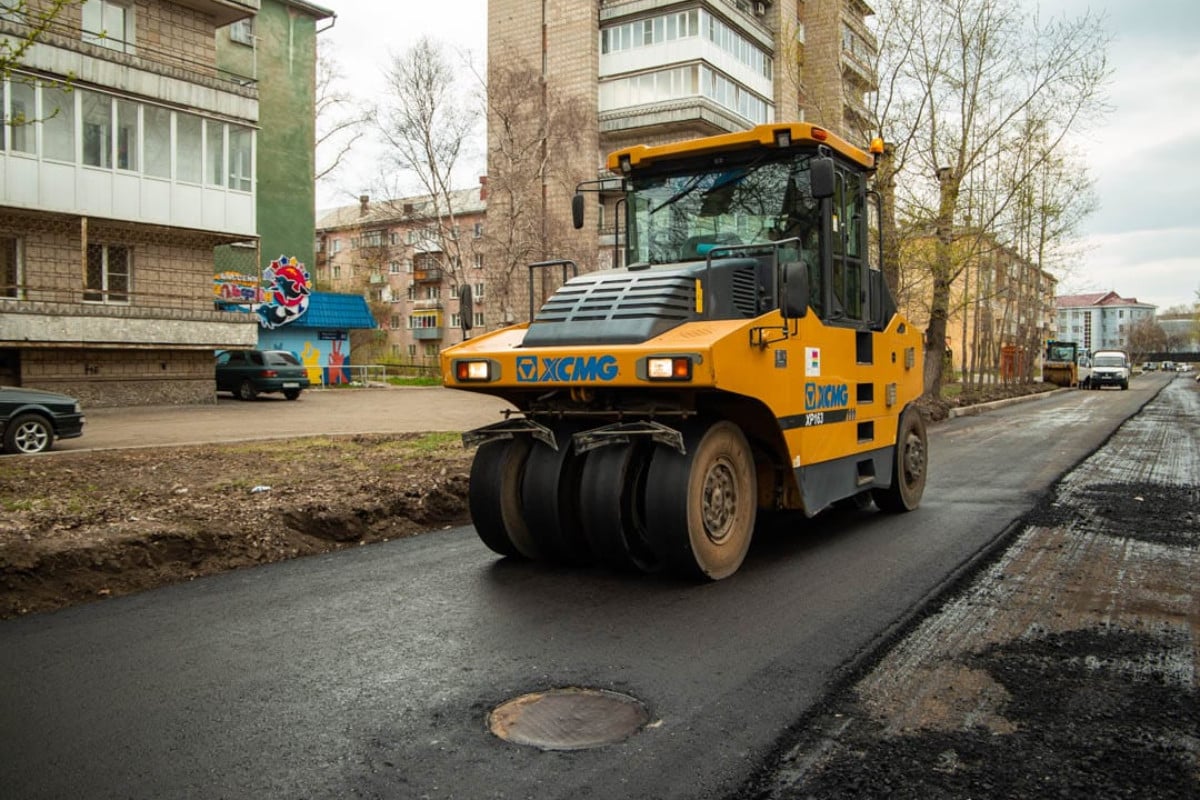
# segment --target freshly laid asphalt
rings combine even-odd
[[[325,389],[305,391],[297,401],[287,401],[281,396],[266,395],[246,403],[221,394],[214,405],[128,407],[85,409],[86,421],[82,438],[56,441],[54,451],[75,451],[135,447],[150,447],[331,434],[388,433],[462,431],[503,420],[502,411],[513,407],[502,400],[478,394],[435,387]]]

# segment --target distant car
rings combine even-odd
[[[1143,371],[1148,372],[1156,371],[1158,367],[1157,363],[1150,361],[1148,361],[1143,363],[1142,367]]]
[[[74,398],[60,393],[17,387],[0,387],[0,438],[4,453],[20,453],[29,454],[43,452],[51,447],[55,439],[75,438],[81,436],[85,419],[80,403]]]
[[[1176,371],[1179,372],[1184,373],[1192,371],[1192,365],[1189,363],[1179,363],[1176,367]]]
[[[287,400],[297,400],[302,390],[310,387],[307,370],[292,352],[279,350],[233,350],[221,352],[216,358],[215,368],[216,390],[232,392],[239,399],[249,401],[264,393],[282,393]]]

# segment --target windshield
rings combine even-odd
[[[1074,360],[1075,350],[1074,346],[1054,345],[1049,345],[1046,358],[1050,361],[1070,361]]]
[[[1119,356],[1095,356],[1093,364],[1094,367],[1124,367],[1125,363],[1123,358]]]
[[[629,263],[671,263],[704,259],[713,248],[727,245],[767,243],[793,237],[801,239],[802,248],[816,250],[819,215],[818,203],[812,199],[808,164],[811,154],[789,154],[776,161],[757,161],[664,176],[635,178],[628,199],[630,211],[628,245]]]

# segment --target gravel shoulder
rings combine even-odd
[[[1200,500],[1200,386],[1175,380],[1092,456],[1064,478],[993,561],[848,681],[809,719],[744,795],[760,799],[839,798],[1082,797],[1200,798],[1200,618]]]

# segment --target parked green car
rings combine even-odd
[[[297,400],[302,390],[310,387],[307,370],[292,352],[279,350],[234,350],[220,352],[216,357],[215,374],[217,391],[231,392],[239,399],[249,401],[264,393],[282,393],[287,400]]]
[[[16,387],[0,387],[0,440],[4,452],[29,454],[42,452],[50,448],[55,439],[75,438],[81,436],[85,419],[80,404],[75,398],[59,393]]]

